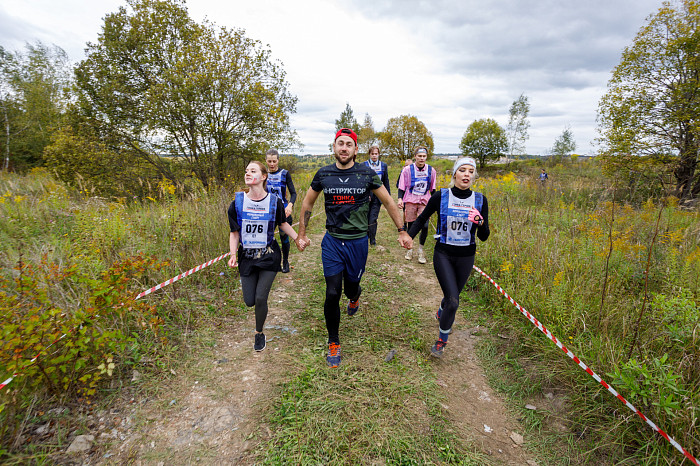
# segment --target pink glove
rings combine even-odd
[[[484,220],[480,213],[477,209],[472,207],[470,210],[468,217],[468,220],[480,226],[484,223]]]

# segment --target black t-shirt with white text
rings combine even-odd
[[[368,225],[369,198],[372,190],[380,188],[382,183],[375,171],[363,163],[355,163],[352,167],[345,169],[340,169],[334,164],[323,167],[318,170],[311,183],[311,188],[317,192],[323,191],[325,200],[326,222],[326,228],[331,235],[340,239],[356,239],[367,235]]]

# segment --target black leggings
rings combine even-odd
[[[332,342],[339,343],[339,335],[340,309],[339,304],[344,280],[345,291],[344,292],[347,298],[354,301],[358,299],[361,293],[360,283],[348,280],[347,276],[343,279],[344,272],[335,275],[325,277],[326,285],[326,296],[324,304],[324,313],[329,337],[328,342]]]
[[[262,332],[268,312],[268,298],[272,284],[277,272],[265,270],[254,270],[251,275],[245,276],[241,276],[241,282],[244,301],[246,305],[250,307],[255,306],[256,327],[256,331]]]
[[[467,281],[473,267],[475,258],[474,256],[463,257],[449,256],[435,249],[433,257],[434,270],[444,296],[441,303],[442,311],[440,321],[440,330],[444,333],[448,333],[454,322],[459,303],[459,296]]]
[[[369,206],[368,221],[368,236],[371,243],[375,243],[378,223],[378,219],[380,211],[382,205],[381,201],[377,198],[373,196],[370,200]]]
[[[419,239],[419,243],[421,246],[425,245],[426,240],[428,233],[429,224],[426,221],[426,225],[421,229]],[[406,227],[407,231],[409,230],[414,222],[407,222]]]

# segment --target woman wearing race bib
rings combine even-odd
[[[398,193],[398,208],[404,208],[406,225],[408,229],[424,209],[436,187],[436,171],[426,163],[428,155],[427,148],[420,146],[414,150],[415,163],[404,167],[399,180]],[[423,249],[428,233],[427,223],[421,231],[418,249],[418,259],[421,264],[427,263]],[[413,251],[409,249],[405,256],[405,260],[411,260]]]
[[[262,351],[266,345],[263,329],[268,311],[268,297],[275,276],[281,269],[280,265],[281,255],[280,247],[274,237],[274,231],[277,226],[294,240],[299,250],[303,250],[306,244],[298,240],[297,232],[287,223],[283,201],[277,196],[266,191],[266,183],[268,175],[266,166],[260,162],[254,161],[247,166],[245,174],[245,183],[249,188],[248,192],[237,192],[228,210],[228,217],[231,231],[229,240],[230,252],[229,266],[239,268],[244,301],[247,306],[255,306],[256,330],[254,342],[254,351]]]
[[[436,318],[439,322],[439,337],[431,349],[431,355],[438,357],[442,355],[454,322],[459,303],[459,296],[472,270],[476,248],[475,236],[485,242],[489,236],[488,207],[486,196],[470,189],[477,175],[475,159],[465,156],[455,162],[453,170],[452,187],[435,192],[431,197],[422,213],[418,217],[408,231],[409,235],[413,239],[434,212],[439,212],[440,235],[436,242],[433,259],[435,273],[443,293],[441,304],[436,314]]]

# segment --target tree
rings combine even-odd
[[[26,44],[24,52],[10,53],[0,46],[0,109],[4,132],[0,145],[4,160],[1,167],[5,170],[9,169],[12,155],[12,164],[16,170],[24,170],[43,163],[43,152],[50,139],[52,130],[57,126],[65,107],[67,98],[65,92],[70,84],[72,71],[65,51],[57,46],[47,46],[38,41],[34,44]]]
[[[651,163],[670,168],[674,174],[676,195],[684,200],[700,196],[700,175],[698,171],[700,116],[700,47],[700,3],[694,0],[682,0],[673,4],[665,2],[655,15],[651,16],[637,34],[632,44],[623,51],[620,62],[613,71],[606,94],[600,100],[598,113],[601,153],[607,161],[606,165],[618,176],[627,176],[629,163],[634,163],[633,157],[644,156]]]
[[[206,187],[212,182],[222,182],[231,171],[240,173],[250,160],[257,157],[269,146],[288,147],[296,143],[296,136],[289,126],[289,115],[295,111],[296,98],[288,92],[284,72],[279,64],[271,60],[271,53],[257,41],[247,38],[242,30],[219,28],[208,22],[197,24],[190,18],[182,0],[126,0],[131,11],[122,6],[118,12],[107,15],[97,43],[88,45],[86,58],[76,68],[78,94],[77,110],[85,123],[92,125],[96,134],[113,144],[112,150],[133,153],[157,169],[161,175],[173,181],[178,181],[173,165],[163,159],[162,155],[177,155],[188,173],[193,173]]]
[[[355,133],[359,133],[360,127],[355,117],[352,109],[349,103],[346,103],[345,109],[340,115],[339,119],[335,120],[336,132],[342,128],[347,128],[352,129]]]
[[[405,160],[412,157],[414,149],[419,146],[424,146],[428,148],[428,155],[431,156],[434,149],[434,144],[432,134],[423,123],[416,116],[408,115],[402,115],[389,119],[386,126],[381,133],[379,137],[383,150],[383,154],[388,157],[393,157],[401,160]]]
[[[561,135],[557,137],[551,150],[555,162],[560,162],[565,157],[573,153],[576,148],[576,144],[571,129],[567,125]]]
[[[464,156],[471,156],[478,160],[481,168],[485,166],[488,160],[496,160],[502,156],[508,148],[508,143],[505,131],[495,120],[488,118],[476,120],[470,124],[464,134],[459,146],[461,151]]]
[[[366,112],[364,121],[358,132],[358,144],[360,152],[364,154],[369,154],[369,148],[377,142],[377,134],[374,129],[373,122],[369,114]]]
[[[509,110],[509,120],[506,130],[508,139],[509,153],[509,158],[513,158],[516,154],[521,155],[525,153],[525,143],[529,137],[528,130],[530,126],[530,122],[527,118],[530,110],[530,104],[527,96],[521,94],[512,104]]]

